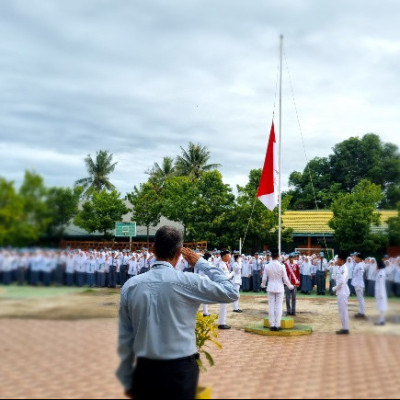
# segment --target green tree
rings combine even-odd
[[[24,222],[24,211],[23,206],[24,206],[22,197],[18,194],[14,186],[14,183],[5,179],[0,176],[0,246],[20,246],[36,238],[35,232],[31,232],[31,230],[25,231],[22,230]]]
[[[186,241],[186,231],[193,218],[193,213],[195,212],[194,205],[199,194],[199,190],[197,185],[192,179],[187,176],[177,176],[168,178],[167,177],[162,193],[163,198],[162,205],[162,215],[171,220],[179,222],[183,225],[184,229],[183,236]]]
[[[105,189],[109,191],[115,190],[114,185],[110,181],[108,176],[114,171],[117,162],[112,163],[113,154],[107,151],[101,150],[96,153],[96,158],[94,161],[90,155],[89,155],[84,159],[89,175],[88,177],[80,179],[75,182],[75,185],[79,186],[83,186],[85,190],[84,196],[88,197],[94,192],[99,192]]]
[[[162,205],[159,193],[152,184],[148,182],[148,183],[141,184],[139,190],[135,185],[133,192],[127,194],[127,197],[133,206],[133,215],[131,220],[136,222],[137,224],[146,226],[147,230],[147,243],[149,240],[149,230],[150,226],[156,226],[160,222]]]
[[[23,203],[23,221],[20,222],[19,227],[23,232],[24,237],[21,240],[21,244],[31,244],[37,241],[40,237],[44,236],[51,221],[46,200],[47,196],[47,190],[43,182],[43,178],[34,172],[26,171],[25,173],[24,180],[19,190],[19,195],[21,196]]]
[[[187,226],[188,240],[197,241],[205,240],[214,247],[228,247],[232,242],[232,231],[230,225],[234,203],[234,196],[229,185],[223,183],[220,171],[210,171],[203,173],[195,183],[196,187],[196,196],[193,202],[188,204],[188,208],[191,208],[190,212],[191,218]]]
[[[129,208],[127,208],[119,193],[115,190],[108,192],[105,189],[99,192],[93,192],[91,199],[82,204],[82,208],[75,217],[74,222],[75,224],[90,233],[97,231],[102,232],[105,238],[109,238],[113,236],[107,232],[115,228],[115,222],[121,221],[123,215],[129,212]]]
[[[382,199],[386,207],[393,209],[400,198],[393,197],[393,187],[399,186],[400,182],[400,154],[397,147],[393,144],[388,143],[384,144],[376,134],[368,133],[361,138],[353,137],[338,144],[333,149],[333,155],[330,156],[331,174],[335,182],[340,183],[345,192],[350,193],[361,180],[366,179],[375,184],[380,185],[384,195]],[[388,199],[386,195],[388,192],[392,193],[392,198]]]
[[[371,224],[380,225],[379,213],[375,210],[383,197],[381,187],[367,180],[361,180],[355,187],[352,193],[341,194],[333,201],[332,206],[333,218],[329,221],[329,225],[334,231],[334,236],[337,247],[344,251],[350,252],[356,250],[368,253],[374,253],[385,245],[385,237],[371,233]]]
[[[175,169],[174,162],[173,158],[169,157],[164,157],[161,167],[156,161],[153,166],[150,170],[144,172],[149,175],[149,182],[151,182],[157,190],[161,190],[163,188],[165,180],[169,177],[175,176]]]
[[[175,165],[177,175],[184,176],[188,176],[192,179],[198,179],[203,172],[219,168],[220,164],[208,164],[210,157],[210,153],[206,146],[197,145],[190,142],[189,143],[187,151],[181,146],[182,155],[177,157]]]
[[[49,216],[51,217],[51,221],[47,229],[48,235],[60,238],[63,236],[65,229],[72,219],[77,215],[78,211],[79,200],[83,190],[83,186],[77,186],[71,190],[71,188],[53,187],[48,189],[47,197],[46,201],[49,212]]]
[[[356,185],[364,178],[377,185],[380,185],[384,195],[378,208],[393,208],[400,199],[400,154],[396,145],[389,143],[382,143],[378,135],[369,132],[361,138],[353,137],[335,145],[333,152],[328,158],[315,158],[309,162],[302,173],[295,171],[290,174],[289,181],[290,193],[293,197],[289,208],[296,209],[315,209],[317,204],[319,208],[328,208],[339,193],[352,193]]]
[[[317,207],[321,209],[328,208],[333,199],[341,190],[341,184],[334,182],[330,172],[330,166],[328,158],[322,158],[316,157],[307,163],[303,173],[296,171],[292,172],[289,177],[289,186],[294,188],[287,193],[291,195],[291,201],[290,208],[298,210],[314,209]]]
[[[400,244],[400,202],[397,204],[398,216],[390,218],[388,221],[388,228],[389,244],[393,246],[399,246]]]

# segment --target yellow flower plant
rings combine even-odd
[[[210,367],[214,365],[214,361],[211,355],[205,348],[209,342],[215,344],[218,348],[222,349],[222,346],[216,339],[218,335],[217,325],[215,323],[216,318],[217,320],[217,315],[213,315],[205,316],[200,312],[198,312],[196,318],[196,325],[195,329],[196,339],[196,344],[199,355],[198,364],[201,371],[206,371],[207,368],[205,367],[202,358],[203,354],[208,362]]]

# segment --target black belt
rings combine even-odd
[[[199,359],[199,353],[195,353],[195,354],[185,357],[172,359],[151,359],[143,357],[139,357],[137,358],[137,362],[143,365],[150,364],[165,364],[169,363],[182,362],[195,360]]]

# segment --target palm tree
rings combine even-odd
[[[206,146],[202,146],[199,144],[196,145],[191,142],[189,142],[188,150],[183,149],[180,145],[182,152],[182,156],[178,156],[175,165],[176,171],[178,175],[183,176],[188,176],[194,179],[199,178],[203,172],[218,168],[221,164],[207,164],[210,157],[210,153]]]
[[[153,167],[145,172],[146,174],[150,175],[149,181],[153,184],[156,189],[161,189],[166,179],[171,176],[175,176],[175,168],[173,158],[169,157],[164,157],[161,167],[156,161],[153,166]]]
[[[113,154],[107,151],[101,150],[96,153],[96,157],[95,162],[89,154],[84,160],[88,171],[91,176],[84,178],[80,179],[75,182],[75,186],[83,186],[85,190],[83,195],[87,197],[95,191],[99,192],[105,189],[110,191],[115,190],[115,186],[111,183],[108,177],[109,174],[114,171],[117,162],[112,163]]]

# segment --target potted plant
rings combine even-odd
[[[202,312],[198,312],[196,318],[196,325],[195,329],[197,350],[199,354],[198,364],[201,371],[206,371],[205,361],[209,366],[213,366],[214,362],[213,358],[207,350],[207,345],[211,342],[219,348],[222,348],[221,344],[216,340],[218,333],[217,326],[215,322],[217,315],[203,316]],[[199,385],[196,395],[196,399],[211,399],[211,389],[208,387],[200,387]]]

